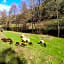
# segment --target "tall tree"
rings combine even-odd
[[[43,0],[36,0],[37,9],[38,21],[38,30],[37,30],[40,34],[40,26],[39,22],[41,21],[42,13],[42,3],[45,1]]]
[[[16,16],[17,10],[17,6],[14,2],[11,6],[11,11],[14,18],[14,21],[16,21]]]
[[[63,16],[64,14],[64,0],[60,3],[60,12]]]
[[[17,6],[14,2],[11,6],[12,14],[14,14],[14,16],[17,12]]]
[[[8,19],[7,24],[7,28],[9,31],[11,22],[11,15],[12,17],[11,13],[12,15],[12,11],[13,10],[9,9]]]
[[[20,14],[21,14],[20,18],[21,16],[21,22],[23,25],[23,30],[26,30],[26,22],[29,20],[30,16],[29,17],[30,13],[29,10],[27,8],[27,4],[23,1],[22,0],[19,6],[21,11]]]
[[[58,0],[56,0],[57,6],[57,16],[58,28],[58,38],[60,35],[60,31],[59,20],[59,11],[58,13],[59,7],[58,9],[59,5]]]
[[[13,22],[14,20],[17,28],[17,22],[19,21],[16,21],[16,14],[18,10],[17,6],[14,2],[11,6],[11,9],[13,17]]]
[[[34,25],[34,21],[35,15],[34,11],[35,12],[36,0],[30,0],[30,7],[32,15],[32,22],[31,20],[32,24],[32,32],[33,34]]]
[[[22,11],[25,13],[27,10],[27,5],[23,0],[22,2]]]
[[[6,26],[7,25],[8,17],[6,13],[6,10],[3,10],[1,13],[1,21],[4,26]]]

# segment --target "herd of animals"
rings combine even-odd
[[[17,46],[21,45],[22,47],[27,46],[26,42],[27,43],[30,45],[33,45],[33,42],[30,41],[30,39],[26,38],[25,35],[21,34],[23,35],[20,36],[21,40],[22,43],[20,45],[20,42],[16,42],[15,45]],[[6,43],[8,42],[9,44],[13,44],[13,40],[10,38],[1,38],[2,41]],[[41,40],[37,43],[43,45],[45,48],[46,46],[46,42],[45,44],[44,40]],[[3,32],[2,30],[1,32]]]

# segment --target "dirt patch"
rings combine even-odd
[[[42,35],[44,36],[40,36],[40,39],[52,39],[54,37],[47,35]]]
[[[6,35],[5,37],[4,32],[0,32],[0,41],[2,37],[3,38],[6,38]]]
[[[28,60],[33,59],[33,55],[32,50],[28,48],[18,47],[15,49],[15,51],[17,54],[17,55],[21,56],[19,55],[24,55],[24,57]]]
[[[31,37],[33,36],[29,34],[25,34],[26,37]]]
[[[23,52],[23,48],[21,47],[16,47],[15,52],[18,53]]]

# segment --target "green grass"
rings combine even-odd
[[[9,31],[4,31],[4,33],[1,33],[4,35],[0,37],[1,38],[3,38],[5,35],[7,38],[11,38],[12,39],[14,43],[11,45],[10,45],[7,43],[5,43],[0,40],[0,53],[6,49],[10,48],[10,46],[13,50],[17,50],[17,56],[21,56],[19,57],[22,58],[22,54],[23,54],[28,63],[33,64],[64,64],[64,39],[63,38],[59,38],[53,37],[52,36],[47,38],[41,38],[45,36],[47,37],[47,35],[38,35],[40,34],[36,35],[38,34],[32,34],[24,33]],[[27,37],[25,38],[30,38],[30,39],[33,43],[33,45],[31,46],[27,44],[27,46],[26,47],[16,46],[15,47],[15,42],[20,42],[21,45],[21,40],[20,35],[23,34]],[[46,42],[47,46],[46,48],[39,44],[37,43],[41,40],[39,39],[42,39]],[[7,59],[9,59],[8,55],[6,58],[7,63],[9,60]],[[30,59],[31,58],[33,59]]]

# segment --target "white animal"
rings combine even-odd
[[[46,47],[46,42],[45,44],[44,40],[40,40],[40,44],[41,44],[45,45],[43,46]]]
[[[44,44],[45,43],[44,40],[39,40],[41,41],[39,42]]]
[[[26,42],[26,38],[22,38],[22,42]]]
[[[26,37],[22,34],[21,37],[22,38]]]

